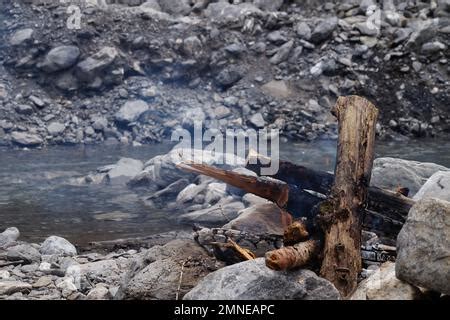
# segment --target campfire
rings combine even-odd
[[[203,164],[189,163],[181,163],[178,167],[188,171],[212,177],[271,201],[281,209],[281,220],[284,225],[283,247],[266,253],[266,265],[273,270],[288,270],[301,267],[318,268],[322,276],[332,282],[345,298],[356,290],[358,276],[362,266],[362,256],[372,256],[361,250],[362,230],[374,232],[394,241],[414,201],[404,196],[407,191],[401,188],[394,192],[369,186],[374,155],[375,126],[379,110],[366,99],[356,96],[340,97],[332,111],[339,121],[339,135],[336,170],[335,175],[325,172],[314,170],[288,162],[281,162],[278,173],[271,177],[260,176],[256,177],[249,176]],[[382,245],[371,255],[389,261],[395,253],[395,248],[386,245]],[[242,248],[231,240],[225,246],[234,249],[237,255],[243,260],[253,259],[256,255]],[[262,156],[250,151],[247,168],[257,173],[260,169],[262,164],[252,164],[255,157],[260,161]]]

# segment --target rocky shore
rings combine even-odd
[[[20,231],[12,226],[0,234],[0,299],[192,299],[340,299],[339,293],[330,282],[317,276],[313,270],[278,272],[266,268],[262,258],[267,251],[281,247],[283,230],[279,214],[263,214],[277,210],[265,210],[271,203],[254,195],[246,194],[211,179],[183,172],[175,166],[181,159],[179,150],[174,149],[169,154],[155,157],[144,164],[132,159],[121,159],[117,164],[101,168],[97,172],[72,183],[100,183],[104,184],[123,183],[132,188],[147,190],[146,200],[150,206],[167,206],[179,213],[179,221],[194,226],[194,232],[172,232],[141,238],[99,242],[83,247],[77,247],[61,237],[51,236],[41,243],[29,243],[20,241]],[[423,163],[391,158],[375,159],[372,181],[373,185],[392,190],[400,185],[409,188],[416,203],[412,208],[396,242],[388,243],[381,236],[368,232],[363,232],[363,249],[369,251],[374,249],[387,259],[378,259],[363,254],[364,267],[358,288],[351,299],[447,299],[450,292],[449,228],[450,224],[450,169],[431,163]],[[244,262],[231,259],[226,247],[218,249],[217,244],[226,244],[229,238],[253,252],[260,258]],[[235,167],[237,172],[252,174],[241,167]],[[213,164],[215,160],[212,156],[207,162]]]
[[[79,29],[70,27],[69,2],[33,0],[13,1],[3,0],[0,17],[0,146],[38,147],[50,144],[133,143],[137,144],[157,142],[168,137],[175,128],[192,129],[194,120],[204,121],[205,126],[217,128],[278,128],[284,139],[307,140],[336,137],[336,121],[328,112],[339,95],[358,94],[371,99],[382,111],[377,131],[380,138],[403,139],[407,137],[444,136],[450,131],[448,67],[449,19],[450,6],[446,0],[418,1],[371,0],[321,1],[190,1],[124,1],[106,6],[87,5],[85,1],[73,1],[80,10]]]

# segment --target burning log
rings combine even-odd
[[[266,265],[270,268],[277,271],[288,270],[305,266],[313,260],[318,254],[320,249],[320,245],[319,241],[315,240],[308,240],[308,241],[299,243],[292,246],[284,247],[283,248],[267,252],[266,255]]]
[[[356,289],[358,275],[362,268],[361,251],[361,238],[363,215],[366,202],[371,175],[374,155],[375,127],[378,114],[378,109],[367,100],[357,96],[339,98],[333,110],[338,119],[339,127],[339,136],[335,179],[329,199],[321,205],[319,218],[324,234],[323,260],[321,270],[321,275],[333,283],[345,298]]]
[[[307,227],[312,227],[314,218],[318,211],[312,209],[324,200],[324,199],[299,188],[294,185],[286,185],[281,181],[259,177],[253,177],[229,171],[216,168],[205,164],[179,164],[178,166],[183,169],[212,177],[276,203],[279,205],[284,203],[286,210],[295,217],[307,217]],[[406,218],[407,213],[410,207],[414,204],[413,200],[405,197],[397,193],[373,187],[371,186],[368,203],[368,209],[365,210],[363,217],[363,225],[364,229],[376,232],[381,236],[395,240]],[[313,181],[317,182],[316,186],[321,184],[322,178],[316,178],[322,176],[320,172],[317,177],[313,173],[317,171],[303,167],[299,167],[306,171]],[[280,190],[285,190],[286,187],[288,191],[288,196],[282,201],[275,201],[279,198]],[[290,164],[289,168],[296,168],[300,166]],[[280,171],[287,167],[281,166]],[[286,170],[284,174],[288,175]],[[309,184],[310,187],[315,185]]]
[[[312,169],[285,161],[279,161],[279,171],[271,177],[285,182],[292,187],[292,185],[302,189],[311,190],[326,195],[330,193],[332,185],[334,181],[334,175],[328,172]],[[385,214],[393,219],[404,222],[407,216],[409,211],[414,204],[414,200],[406,197],[402,191],[396,192],[385,190],[373,186],[368,188],[368,209]],[[246,168],[258,174],[262,166],[258,163],[258,159],[264,159],[265,157],[254,152],[250,152],[247,162]],[[271,160],[265,159],[265,163]]]

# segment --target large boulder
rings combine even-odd
[[[108,67],[114,62],[118,55],[118,51],[113,47],[105,47],[93,55],[78,63],[76,67],[76,74],[81,80],[90,82],[102,71]]]
[[[270,202],[252,206],[240,212],[238,217],[226,224],[223,228],[228,229],[233,229],[258,234],[264,234],[262,233],[283,235],[284,232],[282,220],[284,212],[275,204]]]
[[[411,209],[404,225],[397,238],[397,249],[396,272],[397,277],[414,285],[422,287],[450,295],[450,202],[431,198],[429,199],[419,200]]]
[[[107,174],[107,178],[110,183],[118,184],[119,183],[125,183],[129,181],[129,180],[137,175],[142,171],[143,167],[143,163],[139,160],[134,159],[130,158],[121,158],[117,163],[114,168],[111,169]]]
[[[207,151],[185,148],[177,146],[167,154],[154,157],[145,163],[143,171],[141,172],[128,183],[132,186],[155,186],[159,188],[165,188],[177,180],[185,178],[190,180],[196,176],[195,174],[189,173],[177,167],[177,165],[183,162],[194,161],[200,161],[205,164],[219,166],[224,163],[224,154],[218,152],[214,153]],[[237,159],[236,165],[242,165],[245,163],[245,159]]]
[[[424,163],[420,162],[386,157],[388,158],[381,158],[375,159],[372,172],[371,184],[374,186],[386,189],[394,190],[400,186],[409,188],[410,191],[409,196],[414,196],[425,182],[437,171],[449,171],[449,169],[440,165],[432,163]]]
[[[395,263],[391,262],[386,262],[381,265],[379,269],[377,270],[366,279],[359,283],[357,289],[350,298],[353,300],[413,300],[420,299],[422,294],[418,288],[398,279],[395,274]]]
[[[225,267],[207,276],[193,289],[183,298],[186,300],[283,300],[289,299],[304,300],[320,300],[339,299],[340,295],[336,288],[328,281],[319,277],[313,272],[309,270],[299,270],[286,272],[274,271],[265,266],[265,258],[259,258]]]
[[[38,250],[31,245],[29,244],[21,244],[8,248],[7,255],[7,259],[11,261],[18,261],[22,260],[25,264],[26,263],[40,262],[41,258],[41,256]]]
[[[429,198],[435,198],[447,201],[450,201],[450,171],[438,171],[430,177],[427,181],[414,196],[413,199],[417,201],[418,200]]]
[[[324,41],[328,39],[336,28],[337,28],[338,24],[338,18],[334,17],[330,17],[332,18],[326,19],[318,24],[314,29],[311,34],[310,40],[314,43],[319,43]]]
[[[137,265],[128,277],[130,281],[125,281],[115,298],[120,299],[146,300],[161,299],[175,299],[178,293],[180,298],[197,284],[199,280],[209,273],[212,269],[216,268],[215,263],[211,257],[209,257],[205,250],[192,240],[184,240],[178,239],[170,242],[163,246],[156,246],[151,248],[146,254],[143,260],[137,263]],[[182,272],[182,282],[180,288],[180,275]]]
[[[60,71],[71,67],[75,65],[80,55],[80,51],[78,47],[74,46],[59,46],[49,51],[44,60],[39,66],[43,71],[50,73]]]
[[[24,28],[26,29],[21,29],[17,31],[10,37],[9,42],[12,46],[18,46],[25,43],[29,42],[33,39],[34,31],[33,29],[29,28]]]
[[[32,287],[31,284],[26,283],[21,281],[11,281],[5,280],[7,281],[0,281],[0,295],[11,295],[17,292],[27,292],[31,291]]]
[[[8,228],[0,234],[0,249],[3,249],[15,243],[15,241],[19,238],[20,234],[19,230],[17,228],[13,227],[9,228]]]
[[[43,143],[43,139],[39,136],[35,134],[24,132],[20,132],[16,131],[11,134],[11,138],[12,142],[21,146],[28,147],[35,147],[40,145]]]
[[[190,0],[160,0],[159,3],[161,10],[170,14],[179,15],[186,15],[190,13],[191,9],[191,8],[189,4]]]
[[[115,119],[118,123],[127,124],[137,121],[142,114],[149,110],[149,106],[145,101],[141,100],[133,100],[131,101],[127,101],[119,110],[115,115]]]
[[[68,268],[67,274],[70,274],[76,276],[78,275],[81,279],[84,278],[88,280],[93,283],[99,283],[101,282],[110,285],[118,286],[123,281],[126,268],[119,263],[118,264],[118,260],[109,259],[103,260],[90,262],[78,265],[74,265]],[[124,263],[127,267],[129,264],[128,259],[125,259]]]
[[[73,256],[77,254],[75,246],[65,239],[61,237],[55,236],[50,236],[42,243],[40,251],[42,255],[52,255]]]

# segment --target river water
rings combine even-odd
[[[148,235],[173,230],[187,228],[176,223],[176,215],[173,211],[157,210],[147,207],[134,192],[122,186],[88,185],[78,186],[68,183],[71,178],[84,176],[98,167],[114,163],[123,156],[146,161],[157,155],[167,153],[171,148],[170,144],[135,147],[119,145],[87,146],[61,146],[38,150],[0,150],[0,230],[12,226],[19,228],[22,240],[39,241],[50,235],[62,236],[78,244],[85,244],[91,241]],[[398,157],[406,159],[438,163],[450,168],[450,141],[421,140],[417,141],[384,143],[377,142],[376,155]],[[322,141],[313,143],[289,143],[281,145],[281,158],[318,169],[333,170],[335,161],[336,141]],[[105,214],[113,215],[113,219],[105,219]]]

